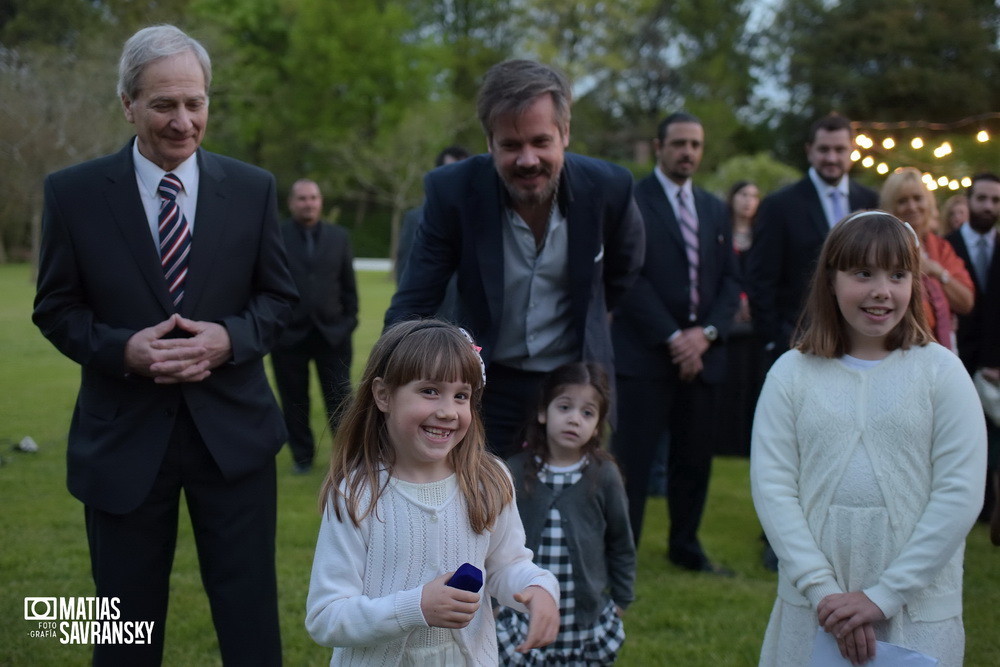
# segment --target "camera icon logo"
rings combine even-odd
[[[24,597],[24,619],[30,621],[50,621],[57,620],[57,605],[55,597]]]

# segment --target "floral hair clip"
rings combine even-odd
[[[482,347],[477,345],[471,335],[463,328],[459,327],[458,329],[461,333],[469,342],[477,355],[481,369],[481,374],[483,386],[484,388],[486,385],[486,371],[484,362],[481,355]]]

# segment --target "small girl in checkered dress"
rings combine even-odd
[[[543,382],[536,418],[527,425],[525,450],[508,461],[516,486],[516,500],[535,563],[556,575],[560,586],[560,632],[554,644],[524,653],[515,652],[527,632],[528,620],[521,612],[502,607],[496,622],[501,665],[612,665],[625,638],[621,615],[633,598],[636,553],[628,515],[628,502],[617,466],[600,444],[611,397],[607,376],[599,364],[576,362],[557,368]]]

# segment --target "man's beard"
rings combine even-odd
[[[543,166],[531,169],[516,169],[513,174],[514,177],[532,177],[541,173],[549,177],[544,187],[536,190],[524,190],[502,178],[504,184],[514,203],[531,206],[548,203],[558,188],[560,174],[556,174],[553,178],[550,168]]]
[[[981,234],[985,234],[995,227],[998,221],[997,217],[995,216],[986,215],[976,212],[970,210],[969,217],[969,223],[972,228]]]

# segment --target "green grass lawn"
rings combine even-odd
[[[65,490],[65,438],[78,383],[78,369],[44,340],[29,320],[33,293],[28,266],[0,266],[0,489],[0,667],[19,665],[89,665],[89,647],[59,644],[58,639],[29,637],[36,625],[23,619],[24,596],[92,596],[82,505]],[[712,557],[739,573],[734,580],[681,572],[665,560],[666,505],[662,499],[651,499],[639,555],[637,599],[625,616],[628,639],[618,664],[625,666],[673,665],[692,666],[756,665],[759,645],[774,597],[775,577],[759,566],[759,529],[750,499],[747,460],[717,458],[701,538]],[[330,650],[314,645],[303,628],[304,606],[319,516],[316,501],[323,470],[304,476],[291,476],[291,457],[283,450],[279,455],[279,514],[277,555],[285,664],[296,667],[329,664]],[[220,665],[206,597],[201,587],[189,521],[182,512],[167,631],[165,665],[185,666]],[[974,667],[1000,665],[1000,613],[1000,549],[990,546],[985,526],[977,525],[968,539],[965,582],[966,664]],[[355,338],[355,378],[381,328],[383,314],[394,287],[383,273],[360,273],[361,323]],[[15,453],[12,446],[28,434],[41,445],[37,454]],[[317,400],[313,418],[316,429],[323,429],[323,416]]]

